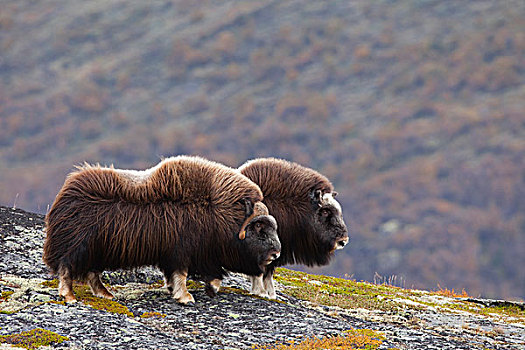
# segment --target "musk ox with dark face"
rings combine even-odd
[[[43,259],[53,272],[59,275],[59,294],[68,302],[76,301],[71,287],[73,279],[87,281],[95,295],[112,299],[112,295],[101,282],[100,273],[105,270],[124,269],[148,265],[159,267],[165,276],[167,287],[178,302],[185,304],[195,301],[186,288],[187,273],[197,273],[210,279],[221,279],[226,273],[225,269],[250,275],[261,275],[265,267],[280,255],[280,244],[276,231],[276,221],[262,202],[263,196],[258,186],[234,169],[197,157],[180,156],[166,159],[153,168],[144,171],[124,170],[94,166],[86,164],[68,176],[46,218],[46,236]],[[219,288],[212,283],[207,283],[214,293]]]
[[[309,266],[324,265],[328,264],[335,250],[343,248],[349,241],[348,231],[343,219],[341,206],[335,198],[336,194],[331,183],[326,177],[311,169],[292,162],[273,158],[262,158],[249,161],[242,165],[238,170],[259,186],[264,196],[263,202],[278,222],[278,233],[282,246],[281,256],[266,267],[265,275],[258,277],[252,277],[252,292],[259,295],[267,295],[271,298],[276,297],[272,279],[275,268],[282,265],[299,263]]]

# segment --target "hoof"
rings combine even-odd
[[[78,303],[77,302],[77,300],[74,296],[70,296],[68,295],[64,297],[64,299],[65,303],[70,304]]]
[[[107,299],[114,299],[114,295],[108,292],[106,293],[100,293],[96,295],[96,296]]]
[[[177,299],[176,299],[178,303],[185,305],[194,305],[195,303],[195,301],[192,295],[188,293],[188,294],[181,297]]]
[[[267,298],[269,297],[268,293],[264,290],[251,290],[251,294],[253,294],[260,297]]]

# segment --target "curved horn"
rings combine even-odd
[[[269,215],[269,213],[267,207],[261,202],[256,202],[253,208],[253,212],[252,213],[245,221],[241,228],[239,235],[239,239],[241,240],[245,239],[246,233],[246,228],[247,226],[254,217],[262,215]]]

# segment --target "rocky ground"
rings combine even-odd
[[[64,341],[51,343],[53,348],[85,349],[154,349],[163,348],[186,349],[248,349],[257,344],[273,344],[294,340],[300,341],[310,337],[331,337],[355,329],[372,329],[385,337],[379,337],[378,349],[525,349],[525,316],[523,304],[463,298],[421,291],[411,291],[353,282],[359,289],[351,291],[346,285],[345,294],[334,288],[344,282],[337,279],[318,279],[314,276],[281,270],[278,285],[278,300],[262,299],[249,294],[249,284],[242,276],[234,275],[225,280],[225,289],[215,298],[208,297],[198,283],[188,284],[197,303],[192,306],[182,306],[173,301],[162,286],[160,272],[152,268],[145,268],[132,272],[121,271],[105,273],[104,278],[117,298],[112,302],[93,297],[82,284],[75,287],[80,302],[66,306],[57,296],[56,283],[49,274],[41,258],[44,235],[43,216],[0,206],[0,348],[9,347],[6,336],[40,328],[68,338]],[[373,294],[374,304],[361,304],[358,298],[354,306],[343,303],[359,295],[365,297],[367,290],[383,290]],[[326,303],[324,297],[339,298],[334,304]]]

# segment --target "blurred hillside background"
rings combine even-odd
[[[474,296],[524,299],[525,288],[525,2],[521,0],[489,1],[424,0],[286,1],[127,1],[2,0],[0,4],[0,204],[45,213],[73,165],[88,161],[124,168],[147,168],[157,163],[160,157],[181,154],[201,155],[236,168],[247,159],[263,156],[282,157],[322,171],[334,183],[353,237],[350,245],[338,253],[332,264],[315,272],[372,281],[376,275],[405,287],[463,289]]]

